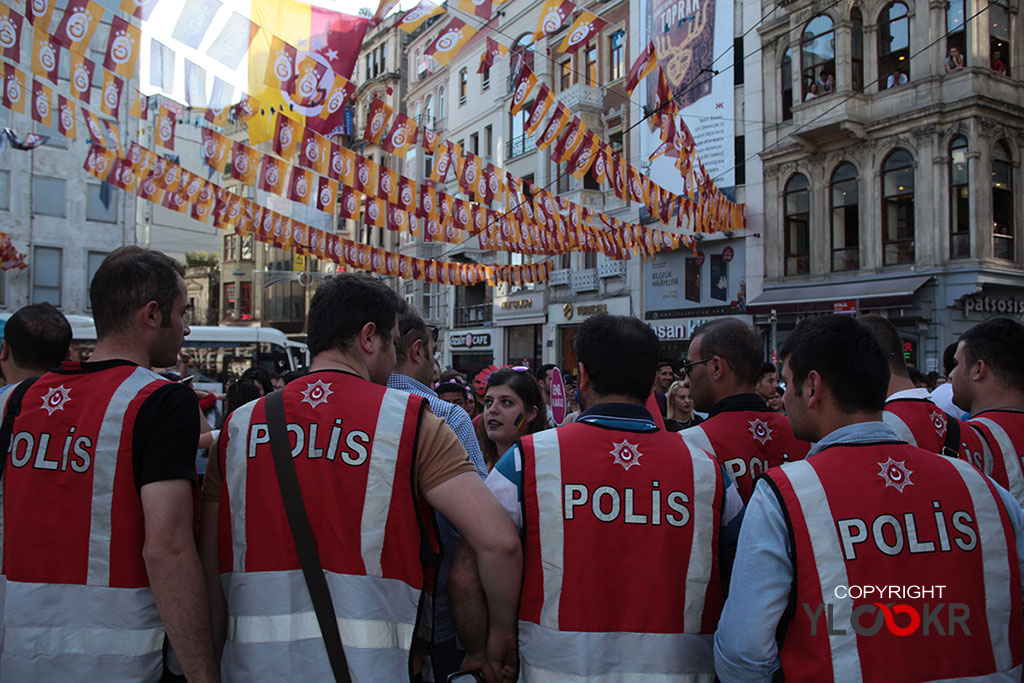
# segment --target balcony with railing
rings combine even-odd
[[[490,303],[463,306],[454,308],[454,315],[453,326],[456,328],[464,328],[477,326],[491,323],[494,305]]]
[[[536,149],[532,135],[523,135],[518,137],[513,137],[506,142],[506,160],[515,158],[523,155]]]

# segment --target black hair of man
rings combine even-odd
[[[134,246],[126,246],[113,251],[105,258],[92,279],[89,292],[97,338],[126,331],[131,327],[134,314],[152,300],[157,303],[165,327],[170,325],[173,306],[177,297],[184,294],[182,279],[185,271],[182,265],[163,253]]]
[[[657,373],[664,367],[668,367],[675,372],[672,361],[667,360],[660,360],[657,367]]]
[[[577,357],[589,376],[594,392],[600,395],[621,395],[630,397],[640,402],[645,402],[651,393],[651,383],[659,368],[658,361],[660,350],[658,339],[652,328],[636,318],[599,314],[585,319],[575,338]]]
[[[378,336],[390,341],[395,322],[396,314],[403,314],[408,308],[407,303],[382,281],[367,274],[355,273],[343,273],[323,281],[312,298],[307,321],[307,343],[310,353],[314,356],[330,349],[345,350],[351,345],[365,324],[371,322],[375,324]]]
[[[454,394],[461,396],[464,400],[469,400],[467,386],[456,380],[450,380],[445,382],[441,382],[435,390],[439,397],[445,400],[444,396]]]
[[[754,386],[760,378],[764,355],[761,339],[753,327],[735,318],[720,318],[700,325],[693,331],[692,340],[701,337],[699,349],[703,360],[718,355],[729,364],[739,383]]]
[[[248,380],[260,385],[264,391],[264,395],[271,393],[274,389],[270,373],[264,368],[260,366],[252,366],[242,374],[240,379]]]
[[[250,379],[239,379],[228,383],[225,394],[224,405],[224,410],[218,428],[222,428],[223,424],[234,410],[252,401],[259,399],[261,394],[256,382]]]
[[[42,373],[61,364],[67,357],[72,337],[72,330],[70,324],[62,313],[49,303],[41,303],[23,306],[11,316],[4,327],[3,337],[9,346],[12,360],[15,366],[28,370],[35,370]]]
[[[882,316],[872,314],[861,316],[858,320],[872,331],[888,358],[891,373],[901,378],[909,378],[910,374],[904,358],[904,341],[896,327],[889,319]]]
[[[537,368],[535,377],[540,381],[545,381],[547,377],[548,372],[552,370],[556,367],[556,364],[549,363],[541,365]]]
[[[285,385],[290,383],[307,375],[309,372],[307,368],[300,368],[298,369],[290,370],[284,373],[281,378]]]
[[[955,353],[958,347],[958,342],[953,342],[947,346],[943,353],[943,365],[946,378],[950,375],[957,364],[955,357]]]
[[[422,315],[415,308],[410,308],[400,315],[398,321],[399,333],[399,339],[395,346],[397,359],[401,361],[406,360],[409,349],[418,340],[423,341],[425,346],[429,344],[429,337],[431,333]]]
[[[769,362],[764,362],[761,366],[760,371],[758,375],[758,381],[766,375],[771,375],[773,376],[777,374],[777,369],[775,365]]]
[[[812,369],[818,373],[829,388],[838,408],[845,413],[882,410],[886,399],[890,375],[888,358],[872,331],[851,316],[833,314],[801,321],[782,345],[779,357],[788,365],[792,382],[787,388],[800,396],[800,386]]]
[[[960,339],[964,344],[964,355],[968,367],[972,366],[979,360],[983,360],[999,382],[1019,391],[1024,391],[1024,326],[1020,321],[1006,316],[997,316],[985,320],[972,327],[962,334]]]

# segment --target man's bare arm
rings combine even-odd
[[[193,504],[191,483],[183,478],[146,483],[140,490],[145,526],[145,539],[143,555],[156,604],[171,644],[188,680],[198,682],[218,681],[219,677],[214,658],[206,591],[193,532]]]
[[[212,635],[216,659],[219,661],[223,649],[226,632],[226,602],[220,577],[219,564],[218,531],[219,502],[202,502],[201,507],[199,529],[199,554],[205,579],[206,588],[208,593]]]
[[[522,547],[515,528],[510,518],[476,473],[463,473],[425,492],[426,500],[453,524],[476,555],[483,591],[486,596],[488,632],[487,658],[495,670],[506,672],[510,667],[514,670],[519,593],[521,588],[522,564]]]
[[[455,627],[459,638],[467,653],[467,663],[469,667],[482,665],[486,660],[486,648],[488,632],[488,613],[486,599],[477,569],[476,556],[466,542],[461,542],[454,556],[448,580],[449,602]]]

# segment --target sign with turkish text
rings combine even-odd
[[[552,371],[551,389],[549,401],[552,411],[552,418],[556,425],[561,426],[565,419],[568,412],[568,400],[565,387],[560,370],[556,366]]]

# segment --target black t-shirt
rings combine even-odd
[[[146,484],[170,479],[186,479],[195,484],[195,460],[199,437],[199,415],[198,400],[194,391],[186,385],[169,382],[154,391],[141,405],[136,416],[133,432],[133,471],[137,491]],[[120,366],[136,364],[123,360],[81,363],[81,369],[66,366],[54,371],[61,374],[97,373]]]

